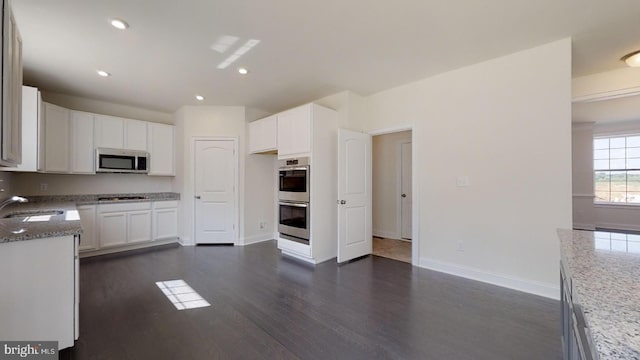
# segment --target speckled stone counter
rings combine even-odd
[[[640,359],[640,255],[614,251],[596,249],[594,233],[589,231],[558,230],[563,265],[571,282],[573,302],[581,305],[599,360],[612,359]]]
[[[180,200],[180,194],[171,192],[161,192],[159,193],[129,193],[107,194],[72,195],[35,196],[27,196],[27,197],[31,203],[52,202],[72,202],[78,205],[87,205],[109,203],[141,202],[156,201],[163,201]],[[112,200],[107,200],[104,198],[119,198]],[[139,197],[139,199],[127,199],[127,198]]]
[[[74,202],[48,202],[46,203],[22,203],[11,204],[0,211],[0,244],[9,242],[20,241],[43,238],[82,234],[82,229],[79,216]],[[48,210],[55,211],[60,211],[62,214],[52,215],[39,215],[37,214]],[[19,216],[12,218],[4,218],[5,215],[17,213]]]
[[[76,205],[85,205],[136,202],[164,201],[179,200],[179,193],[164,192],[160,193],[135,193],[113,194],[69,195],[41,196],[25,196],[30,201],[26,203],[14,203],[0,210],[0,244],[10,242],[58,236],[74,235],[82,233],[82,229]],[[40,216],[36,213],[48,210],[60,210],[62,214]],[[7,214],[20,213],[21,216],[10,218],[4,218]]]

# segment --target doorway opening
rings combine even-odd
[[[408,130],[372,136],[372,216],[373,250],[371,254],[409,263],[412,261],[412,131]]]

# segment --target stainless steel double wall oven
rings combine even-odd
[[[278,229],[281,238],[287,239],[309,245],[310,231],[310,171],[309,158],[298,158],[300,159],[283,160],[279,169],[279,222]]]

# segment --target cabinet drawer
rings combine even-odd
[[[168,201],[157,201],[153,203],[153,208],[156,209],[178,208],[178,201],[176,200],[172,200]]]
[[[135,203],[111,204],[104,204],[98,205],[97,209],[98,213],[115,212],[122,212],[140,210],[151,210],[151,202],[137,202]]]

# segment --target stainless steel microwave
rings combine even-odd
[[[149,159],[149,153],[144,151],[106,148],[98,148],[96,151],[96,173],[148,173]]]

